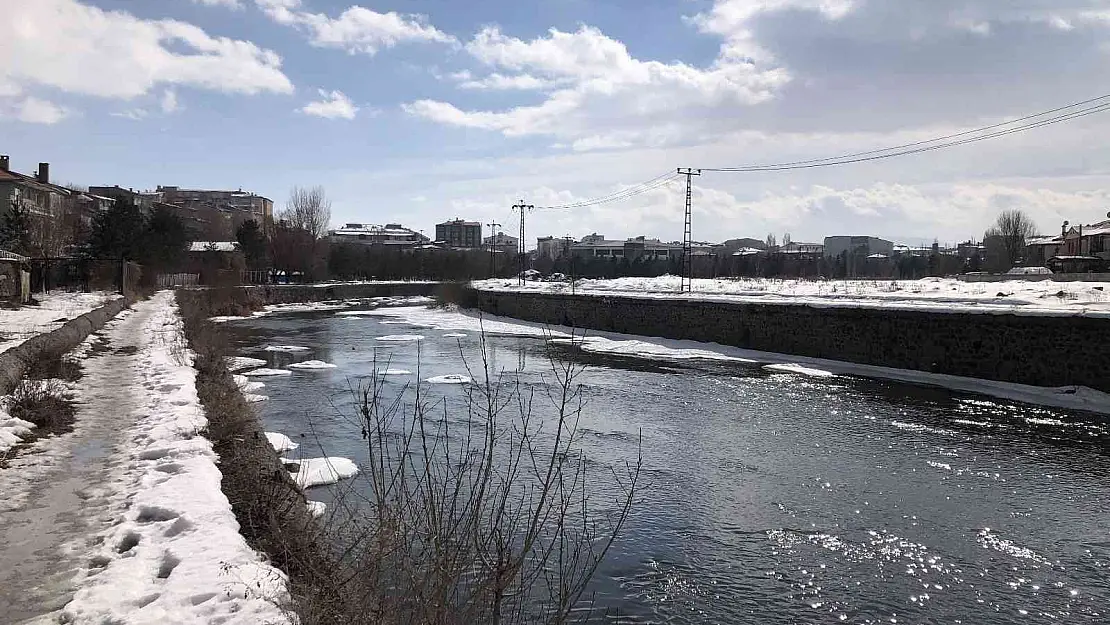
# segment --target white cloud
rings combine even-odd
[[[149,112],[145,109],[141,108],[133,108],[122,111],[110,113],[111,116],[129,119],[135,121],[140,121],[147,118],[149,116]]]
[[[121,11],[107,11],[73,0],[37,0],[33,2],[7,3],[4,20],[0,20],[0,55],[5,61],[0,67],[0,85],[8,85],[6,91],[42,86],[70,93],[108,98],[131,99],[148,94],[160,85],[186,86],[238,94],[291,93],[294,87],[281,70],[281,59],[277,54],[247,41],[212,36],[194,25],[174,20],[145,20]],[[35,105],[36,112],[27,116],[38,119],[58,119],[58,110]]]
[[[65,108],[49,101],[29,96],[20,100],[0,106],[0,118],[9,118],[27,123],[47,125],[52,125],[61,121],[70,115],[69,111]]]
[[[322,89],[318,90],[322,100],[310,102],[299,110],[305,114],[330,119],[354,119],[360,109],[344,94],[339,90],[328,91]]]
[[[244,8],[239,0],[193,0],[193,2],[208,6],[222,6],[236,10]]]
[[[549,135],[577,140],[595,136],[598,145],[629,144],[629,125],[636,126],[637,132],[658,135],[657,127],[667,125],[667,119],[705,107],[754,105],[769,100],[790,81],[790,75],[781,68],[720,60],[703,69],[679,62],[644,61],[631,56],[624,44],[589,26],[581,26],[575,33],[551,29],[546,36],[527,41],[506,36],[496,27],[486,27],[464,46],[472,58],[493,70],[487,77],[475,78],[467,71],[460,82],[462,88],[530,89],[549,92],[546,100],[538,105],[523,105],[497,111],[465,111],[450,103],[425,99],[405,105],[405,111],[440,123],[498,131],[508,136]]]
[[[160,107],[163,113],[168,114],[176,112],[181,108],[178,102],[176,92],[171,89],[167,89],[163,94],[160,103]]]
[[[301,0],[256,0],[256,4],[277,23],[298,27],[309,33],[311,43],[316,46],[342,49],[352,54],[359,53],[372,55],[383,49],[391,48],[406,42],[425,42],[454,43],[455,39],[429,24],[424,16],[392,12],[382,13],[357,5],[350,6],[334,19],[325,14],[301,10]]]

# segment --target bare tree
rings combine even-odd
[[[1024,257],[1027,240],[1037,235],[1037,228],[1031,218],[1023,211],[1019,209],[1009,209],[1001,212],[995,222],[984,234],[984,241],[988,247],[997,246],[1008,268],[1014,266]]]
[[[770,250],[777,248],[777,240],[776,236],[772,233],[767,235],[766,240],[767,249]]]
[[[330,224],[331,214],[331,202],[327,198],[322,186],[307,188],[297,186],[292,189],[285,209],[280,213],[278,218],[287,222],[290,227],[308,232],[315,239],[320,239],[326,236]]]

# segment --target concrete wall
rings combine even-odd
[[[1047,317],[983,314],[956,314],[852,308],[819,308],[810,306],[705,302],[624,297],[606,297],[478,291],[469,290],[460,302],[485,312],[536,322],[596,330],[719,343],[748,349],[1050,387],[1080,385],[1110,392],[1110,320],[1073,317]]]
[[[330,300],[358,299],[377,297],[397,297],[422,295],[429,296],[434,295],[440,287],[440,283],[397,282],[394,283],[358,284],[308,285],[262,285],[238,287],[261,296],[267,304],[316,302]]]
[[[1070,282],[1074,281],[1095,282],[1105,282],[1110,283],[1110,273],[1060,273],[1056,274],[1030,275],[984,274],[965,274],[957,276],[958,280],[966,282],[998,282],[1021,281],[1045,281]]]

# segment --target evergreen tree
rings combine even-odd
[[[236,230],[236,239],[250,269],[257,270],[263,269],[266,264],[267,240],[259,224],[256,220],[251,219],[243,222]]]
[[[0,220],[0,249],[20,254],[30,254],[31,238],[29,218],[26,210],[20,205],[13,202],[9,209]]]
[[[139,258],[143,265],[160,269],[175,269],[184,259],[189,238],[184,222],[171,208],[159,207],[154,210],[146,222],[142,238],[142,249]]]
[[[90,237],[86,250],[88,256],[96,258],[112,258],[132,260],[141,260],[144,256],[144,242],[146,231],[146,224],[140,208],[133,203],[118,199],[108,210],[97,213],[93,220]]]

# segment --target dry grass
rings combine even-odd
[[[75,419],[76,410],[70,399],[69,389],[59,380],[46,380],[26,379],[7,397],[6,408],[9,414],[13,417],[34,423],[37,427],[36,435],[62,433],[71,429]]]

